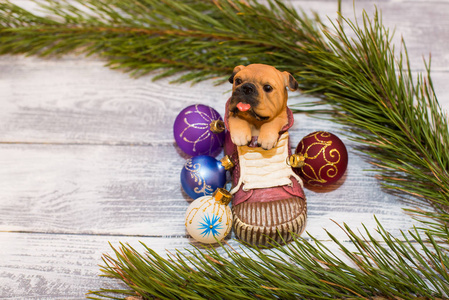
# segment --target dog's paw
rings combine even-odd
[[[250,130],[246,131],[241,130],[237,133],[235,133],[231,134],[231,139],[233,143],[237,146],[243,146],[249,144],[252,138]]]
[[[279,137],[278,133],[261,133],[258,138],[258,143],[263,149],[268,150],[272,149],[277,143],[278,137]]]

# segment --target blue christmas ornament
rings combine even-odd
[[[219,161],[210,156],[204,155],[199,155],[191,158],[187,160],[181,172],[181,183],[184,190],[191,198],[196,199],[203,196],[212,195],[217,188],[223,188],[226,182],[226,170],[233,166],[228,157],[226,157]]]

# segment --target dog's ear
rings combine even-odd
[[[240,71],[246,67],[242,65],[238,65],[240,66],[236,66],[234,69],[232,75],[228,78],[230,79],[228,79],[231,84],[233,84],[234,78],[235,75]]]
[[[286,87],[288,87],[290,91],[295,91],[297,90],[299,86],[298,83],[294,77],[288,72],[283,72],[284,79],[284,83]]]

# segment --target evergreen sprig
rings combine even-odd
[[[307,61],[309,54],[299,45],[304,44],[320,44],[321,49],[326,46],[315,23],[305,15],[299,16],[297,12],[286,7],[281,1],[271,2],[268,7],[253,1],[249,4],[244,1],[210,1],[206,0],[170,1],[148,0],[139,1],[99,0],[78,1],[82,10],[67,2],[48,0],[42,6],[50,16],[46,18],[39,17],[11,3],[0,4],[0,54],[21,54],[45,56],[59,55],[75,51],[90,54],[95,53],[108,59],[110,67],[131,71],[133,75],[142,75],[158,69],[165,70],[156,79],[186,71],[177,81],[196,81],[230,74],[236,65],[255,61],[272,65],[293,73],[297,72],[298,63]]]
[[[377,234],[382,238],[375,238],[366,227],[363,235],[357,234],[345,225],[343,229],[356,250],[350,249],[331,234],[327,234],[348,258],[343,260],[324,244],[310,235],[309,239],[298,237],[291,243],[285,246],[274,243],[275,248],[266,250],[255,248],[241,248],[236,251],[231,246],[221,245],[226,254],[221,254],[213,246],[204,250],[178,251],[166,259],[144,244],[145,251],[144,255],[131,246],[123,244],[116,250],[113,246],[114,255],[104,255],[102,271],[107,276],[121,280],[129,285],[129,290],[115,290],[105,289],[89,293],[89,298],[108,297],[115,299],[116,294],[145,298],[155,297],[159,299],[330,299],[356,298],[361,299],[415,299],[419,297],[433,299],[449,295],[448,252],[437,244],[429,233],[423,238],[416,229],[402,236],[403,240],[393,237],[378,223]]]
[[[270,0],[263,5],[254,0],[240,1],[216,0],[96,0],[64,2],[48,0],[42,6],[49,16],[41,17],[8,2],[0,4],[0,54],[57,55],[72,52],[96,54],[107,59],[109,67],[124,69],[137,76],[160,69],[156,78],[178,74],[178,81],[196,81],[229,75],[235,65],[264,62],[295,75],[303,92],[319,96],[322,102],[332,104],[334,119],[348,126],[360,147],[379,172],[379,179],[385,187],[412,202],[423,201],[428,205],[426,211],[414,210],[427,229],[416,229],[395,239],[378,224],[379,242],[367,229],[363,238],[347,227],[343,228],[357,250],[351,250],[329,233],[331,240],[342,249],[353,266],[341,260],[313,236],[309,240],[299,237],[288,246],[266,251],[244,248],[237,252],[225,247],[226,255],[222,256],[215,249],[190,251],[185,254],[178,252],[166,260],[147,247],[147,254],[141,254],[126,244],[114,250],[115,258],[105,254],[103,270],[106,276],[117,278],[129,286],[129,290],[104,291],[92,292],[91,296],[114,297],[137,294],[143,297],[176,298],[238,298],[250,297],[273,298],[383,298],[448,297],[448,292],[449,198],[449,139],[448,124],[435,95],[430,74],[430,62],[426,67],[427,73],[413,79],[405,44],[402,51],[395,52],[390,31],[382,25],[380,14],[376,12],[372,20],[365,12],[360,24],[341,17],[331,28],[325,27],[316,14],[313,19],[289,7],[281,0]]]
[[[307,92],[319,93],[327,103],[332,105],[336,111],[335,120],[347,125],[355,135],[354,139],[364,146],[358,148],[371,157],[371,161],[378,169],[380,182],[388,189],[402,195],[407,194],[415,201],[419,199],[427,201],[436,209],[437,213],[414,210],[413,212],[432,219],[436,227],[449,222],[449,175],[448,171],[449,155],[449,135],[447,118],[437,100],[430,75],[430,66],[426,65],[427,76],[420,74],[414,83],[405,43],[401,43],[405,50],[397,56],[391,43],[392,36],[387,29],[382,26],[380,17],[376,11],[373,21],[364,13],[362,26],[343,19],[356,37],[350,38],[341,26],[334,26],[334,32],[324,31],[331,52],[323,51],[312,56],[308,65],[309,70],[299,72],[300,79]],[[444,232],[441,237],[447,237]]]

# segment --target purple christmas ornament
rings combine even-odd
[[[174,123],[174,137],[179,148],[187,154],[192,156],[207,155],[215,157],[219,154],[223,145],[225,136],[223,120],[217,111],[210,107],[202,104],[198,104],[189,106],[182,110],[178,115]]]

